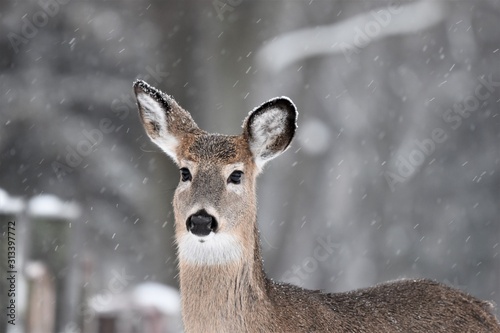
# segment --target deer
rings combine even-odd
[[[462,291],[428,279],[403,279],[348,292],[332,293],[305,289],[286,283],[276,282],[268,278],[264,270],[257,219],[256,190],[256,179],[266,163],[284,152],[289,147],[297,127],[297,108],[288,97],[275,97],[252,110],[244,120],[242,135],[227,135],[208,133],[197,126],[190,114],[169,95],[141,80],[136,80],[133,85],[141,121],[149,138],[174,161],[180,170],[180,180],[172,199],[175,223],[175,241],[177,250],[182,319],[185,332],[249,333],[266,332],[286,333],[317,332],[389,333],[393,332],[430,333],[451,332],[500,333],[500,324],[493,313],[492,303],[478,299]]]

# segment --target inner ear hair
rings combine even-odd
[[[252,111],[247,118],[244,124],[244,133],[252,151],[256,163],[261,166],[267,161],[277,156],[287,149],[296,131],[297,109],[291,100],[286,97],[278,97],[264,103]]]
[[[177,162],[177,148],[182,138],[189,134],[198,134],[203,132],[198,127],[192,118],[190,114],[178,105],[173,98],[141,80],[136,80],[133,85],[138,105],[140,118],[150,139]]]

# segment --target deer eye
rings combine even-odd
[[[227,181],[228,183],[239,184],[241,183],[241,178],[243,174],[243,172],[238,170],[234,170],[230,175]]]
[[[190,169],[185,168],[181,168],[180,171],[181,175],[181,179],[183,182],[190,181],[192,180],[192,176],[189,170]]]

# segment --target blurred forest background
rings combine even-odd
[[[427,277],[464,289],[474,295],[500,304],[500,0],[424,1],[250,1],[246,0],[182,1],[87,1],[65,0],[16,1],[0,1],[1,34],[0,39],[0,203],[2,274],[6,273],[7,221],[16,220],[18,280],[17,326],[8,325],[2,310],[0,331],[15,332],[135,332],[178,332],[178,294],[162,285],[177,287],[171,199],[180,175],[174,164],[147,139],[137,114],[131,83],[138,77],[174,96],[178,103],[191,112],[200,127],[211,132],[238,134],[243,117],[254,107],[274,96],[288,95],[299,107],[299,133],[288,152],[268,165],[259,180],[259,219],[266,270],[271,277],[311,288],[343,291],[404,277]],[[155,320],[169,312],[177,326],[159,329]],[[7,305],[7,282],[2,275],[0,302]],[[328,251],[328,258],[316,256],[318,246]],[[31,327],[42,320],[47,331]],[[154,297],[172,297],[167,305]]]

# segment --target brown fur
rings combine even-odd
[[[463,292],[429,280],[402,280],[344,293],[323,293],[273,281],[267,278],[263,269],[256,218],[256,200],[255,181],[260,170],[255,162],[257,158],[251,148],[253,136],[262,132],[253,133],[249,123],[270,107],[288,112],[281,134],[266,141],[261,153],[262,157],[279,155],[288,145],[295,131],[293,104],[288,100],[276,100],[268,102],[252,113],[245,122],[243,135],[237,136],[226,136],[218,134],[208,134],[198,128],[187,112],[181,109],[174,100],[155,89],[139,82],[135,84],[136,93],[146,93],[163,105],[165,111],[174,124],[153,124],[144,117],[143,107],[139,104],[140,113],[149,136],[159,145],[157,126],[166,126],[168,130],[179,142],[173,158],[181,166],[185,164],[190,168],[193,178],[188,187],[179,186],[174,196],[175,225],[177,243],[186,232],[186,220],[195,205],[216,207],[214,215],[219,221],[220,227],[218,231],[232,234],[242,246],[244,255],[236,261],[215,265],[194,264],[180,259],[179,264],[183,322],[187,333],[215,332],[219,333],[260,332],[316,332],[389,333],[393,332],[430,333],[458,332],[463,333],[500,333],[500,325],[492,314],[490,305]],[[244,173],[241,196],[226,190],[227,166],[241,162]],[[271,132],[276,126],[272,122],[263,124]]]

